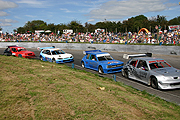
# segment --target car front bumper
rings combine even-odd
[[[123,66],[120,67],[110,68],[103,69],[103,72],[106,73],[114,73],[121,72],[123,68]]]
[[[21,57],[28,58],[35,58],[37,56],[33,55],[31,56],[23,56]]]
[[[159,89],[175,89],[180,88],[180,80],[175,80],[177,81],[164,82],[160,82],[159,80],[158,85]]]
[[[66,63],[73,62],[75,60],[72,58],[68,58],[66,59],[56,60],[56,63]]]

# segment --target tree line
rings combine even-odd
[[[61,35],[64,29],[72,29],[74,33],[83,32],[81,33],[89,32],[93,32],[98,28],[105,29],[107,33],[108,31],[116,33],[118,32],[122,32],[124,33],[129,31],[133,32],[137,32],[142,28],[146,28],[151,32],[153,33],[156,32],[155,26],[157,25],[161,25],[163,31],[164,29],[168,30],[168,26],[171,25],[180,25],[180,16],[174,18],[168,21],[167,22],[166,16],[163,16],[157,15],[157,17],[155,17],[147,18],[147,17],[143,15],[139,15],[139,16],[129,18],[128,20],[120,21],[116,22],[108,21],[98,22],[95,24],[94,25],[87,22],[86,22],[84,26],[79,22],[81,21],[71,21],[70,23],[66,24],[61,23],[56,25],[53,23],[48,24],[45,22],[41,20],[37,20],[29,21],[22,27],[20,27],[16,29],[14,29],[14,32],[21,33],[34,33],[36,29],[37,30],[50,30],[55,33],[57,33],[57,31],[60,31]]]

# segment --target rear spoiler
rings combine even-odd
[[[13,47],[18,47],[18,45],[10,45],[12,46],[7,46],[8,48]]]
[[[91,50],[89,51],[83,51],[83,54],[86,54],[94,52],[103,52],[100,50]]]
[[[138,57],[152,57],[152,53],[146,53],[142,54],[131,54],[133,55],[124,54],[123,57],[125,59],[133,58]]]
[[[41,47],[43,48],[39,47],[37,49],[42,51],[44,49],[51,49],[56,47],[54,46],[50,47]]]

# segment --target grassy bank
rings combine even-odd
[[[119,82],[115,82],[111,79],[103,78],[93,74],[80,70],[70,68],[65,65],[61,64],[55,64],[47,62],[43,62],[38,60],[28,59],[14,57],[0,56],[0,94],[1,92],[0,101],[0,119],[69,119],[92,119],[90,120],[99,119],[109,120],[112,119],[141,119],[150,119],[148,120],[157,119],[163,119],[161,120],[169,119],[174,120],[180,118],[180,107],[172,103],[167,102],[156,97],[148,94],[145,92],[138,91],[130,87],[126,86]],[[103,90],[96,89],[100,87],[105,87],[105,89]]]

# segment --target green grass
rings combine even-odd
[[[0,56],[0,94],[1,92],[0,101],[0,119],[60,119],[92,119],[90,120],[101,119],[111,120],[118,119],[137,119],[135,120],[148,119],[177,120],[180,116],[180,107],[177,105],[163,100],[159,98],[149,94],[145,91],[139,91],[131,87],[127,86],[120,82],[115,82],[112,79],[104,78],[98,76],[87,72],[83,70],[73,69],[63,64],[55,64],[47,62],[43,62],[38,60],[28,59],[14,57]],[[105,90],[98,90],[97,87],[105,87]]]

